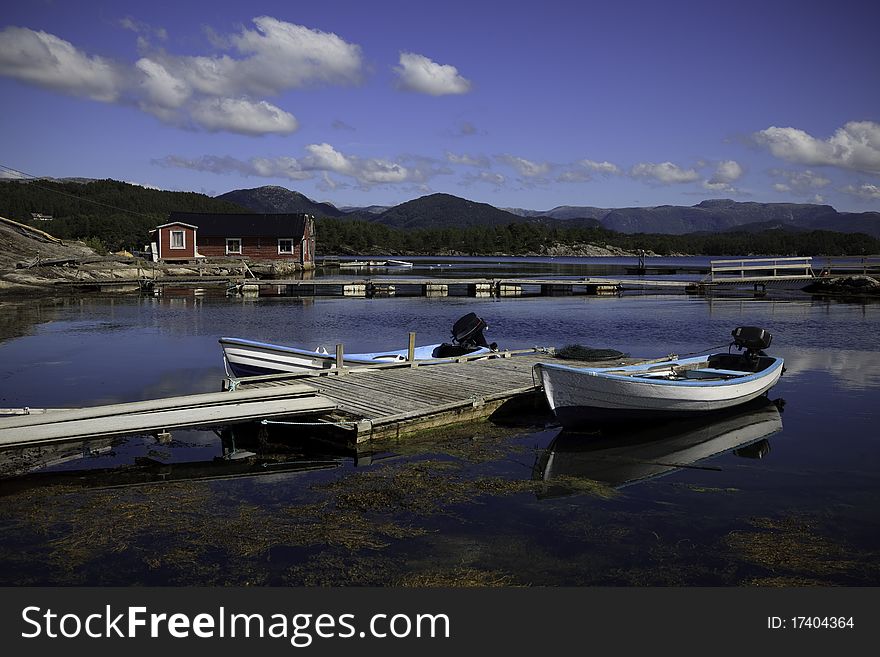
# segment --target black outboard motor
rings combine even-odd
[[[452,331],[452,338],[454,343],[466,347],[473,346],[490,347],[483,335],[483,330],[488,328],[488,324],[474,313],[472,312],[462,317],[453,324]]]
[[[769,331],[758,327],[738,327],[732,331],[733,343],[739,350],[746,350],[745,357],[751,359],[755,359],[760,356],[765,356],[764,349],[768,348],[772,340],[772,336]]]
[[[488,328],[488,324],[481,318],[472,312],[458,319],[452,327],[452,343],[443,343],[434,350],[433,357],[437,358],[450,357],[465,355],[482,347],[488,348],[494,351],[497,350],[497,343],[487,343],[482,331]]]

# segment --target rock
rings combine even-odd
[[[880,295],[880,281],[872,277],[863,275],[828,278],[823,278],[813,282],[803,288],[803,290],[811,293],[840,294]]]

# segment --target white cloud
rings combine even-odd
[[[618,166],[608,161],[599,162],[587,159],[581,159],[578,163],[582,168],[606,175],[619,175],[621,172]]]
[[[709,179],[708,183],[731,183],[741,178],[744,172],[742,166],[737,162],[733,160],[726,160],[718,163],[714,175]]]
[[[198,124],[210,131],[229,131],[241,134],[260,135],[268,133],[283,134],[294,132],[299,125],[293,115],[265,101],[254,102],[243,98],[214,98],[201,100],[194,104],[191,111],[192,117]]]
[[[621,171],[617,165],[607,161],[599,162],[587,159],[582,159],[576,163],[569,169],[563,172],[556,178],[557,182],[577,183],[580,182],[589,182],[593,180],[594,174],[600,174],[604,176],[615,175],[620,175]]]
[[[133,64],[86,54],[57,36],[24,28],[10,27],[0,31],[0,74],[70,95],[83,96],[99,101],[132,104],[168,123],[252,135],[269,133],[287,134],[297,129],[297,121],[292,114],[268,102],[264,97],[315,84],[358,84],[362,79],[363,65],[360,47],[335,35],[265,16],[252,19],[256,29],[243,28],[237,33],[225,37],[212,32],[214,45],[226,48],[230,52],[209,56],[181,56],[162,50],[147,52]],[[165,31],[125,18],[118,22],[120,26],[138,34],[138,46],[143,51],[149,50],[150,45],[144,34],[167,38]]]
[[[103,102],[113,102],[119,99],[124,77],[120,66],[108,59],[98,56],[90,56],[80,51],[69,42],[51,34],[18,27],[6,27],[0,34],[0,74],[66,94],[86,97]]]
[[[303,160],[304,167],[310,170],[329,171],[346,175],[352,175],[355,168],[352,160],[341,153],[328,143],[323,143],[319,144],[312,144],[305,147],[308,154]]]
[[[446,158],[449,163],[487,169],[491,167],[490,159],[484,155],[455,154],[450,152],[446,152]]]
[[[733,160],[726,160],[717,163],[715,171],[711,177],[702,183],[703,188],[714,192],[739,193],[739,191],[732,183],[741,178],[744,172],[742,166],[737,162]]]
[[[363,189],[378,185],[423,183],[434,176],[445,174],[449,171],[431,166],[430,160],[410,156],[397,161],[380,158],[364,158],[343,153],[327,143],[306,145],[303,157],[252,158],[246,161],[229,156],[208,156],[192,159],[171,155],[153,162],[161,166],[190,169],[221,174],[236,173],[240,175],[270,178],[284,178],[294,180],[319,178],[326,189],[339,184],[329,174],[350,178]]]
[[[508,165],[515,169],[520,175],[526,178],[538,178],[546,175],[551,170],[551,165],[546,162],[536,162],[520,157],[507,154],[496,156],[498,161]]]
[[[180,108],[191,95],[191,90],[186,83],[170,74],[162,65],[147,58],[142,58],[136,62],[135,66],[142,74],[140,82],[143,92],[146,106],[157,105],[163,108]]]
[[[865,183],[858,186],[848,185],[842,188],[841,191],[849,195],[855,196],[865,200],[874,201],[880,200],[880,186],[873,184]]]
[[[408,52],[401,52],[399,59],[399,65],[393,69],[398,76],[398,88],[406,90],[435,96],[461,94],[468,93],[471,89],[472,83],[460,75],[456,67],[449,65],[441,65],[422,55]]]
[[[663,184],[675,184],[695,182],[700,179],[700,174],[694,169],[684,169],[669,161],[661,163],[640,163],[631,168],[630,175],[637,178],[648,178]]]
[[[779,127],[773,126],[753,134],[754,140],[760,145],[767,147],[774,156],[791,162],[809,165],[824,165],[870,173],[880,174],[880,124],[870,121],[850,121],[836,131],[831,137],[825,140],[818,139],[802,130],[791,127]]]
[[[798,171],[794,171],[779,169],[772,169],[769,174],[783,181],[774,184],[773,189],[779,192],[787,193],[788,192],[803,196],[810,196],[816,194],[816,192],[830,184],[831,180],[810,170]]]

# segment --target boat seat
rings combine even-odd
[[[697,368],[699,369],[688,370],[685,375],[698,375],[696,378],[702,378],[699,375],[720,376],[744,376],[751,373],[740,370],[733,370],[713,368]]]

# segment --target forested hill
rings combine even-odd
[[[526,217],[447,194],[432,194],[380,212],[354,212],[331,218],[303,205],[293,212],[310,211],[318,217],[317,236],[320,255],[346,254],[427,255],[454,253],[474,255],[587,254],[589,244],[603,249],[633,251],[640,249],[666,255],[678,253],[713,255],[860,255],[880,252],[880,240],[855,231],[880,225],[878,213],[844,214],[835,212],[837,233],[816,222],[827,215],[827,207],[800,208],[812,217],[812,225],[802,227],[779,216],[765,222],[753,221],[765,216],[759,208],[751,208],[753,223],[681,235],[668,234],[660,230],[637,233],[611,230],[592,217],[577,217],[578,209],[568,210],[569,219],[540,216]],[[242,205],[196,193],[163,191],[110,180],[77,182],[37,180],[25,182],[0,180],[0,216],[33,225],[60,238],[83,240],[98,251],[142,250],[149,241],[149,230],[166,221],[171,212],[232,212],[255,211],[250,200],[241,200]],[[286,194],[255,194],[265,200],[270,197],[312,203],[306,197],[277,187]],[[703,202],[703,210],[734,212],[733,201],[715,204]],[[31,213],[53,216],[51,221],[32,220]],[[336,209],[327,203],[327,213]],[[669,205],[661,213],[673,211]]]
[[[438,193],[412,200],[393,207],[373,218],[375,222],[398,228],[451,228],[489,227],[514,223],[523,223],[530,220],[499,209],[488,204],[471,201],[451,195]]]
[[[339,217],[347,214],[328,203],[316,202],[300,193],[278,186],[265,186],[256,188],[232,190],[215,198],[230,202],[250,209],[258,213],[301,213],[308,214],[318,217]]]
[[[404,229],[493,227],[513,223],[528,223],[565,228],[591,228],[599,226],[620,233],[634,234],[641,233],[680,235],[698,232],[717,232],[742,230],[754,232],[770,228],[793,230],[819,230],[852,233],[862,232],[880,238],[880,212],[840,213],[830,205],[812,204],[741,202],[725,199],[705,200],[693,206],[664,206],[617,208],[601,208],[590,206],[562,206],[546,211],[519,209],[500,209],[491,205],[441,193],[420,197],[380,211],[375,208],[348,208],[342,210],[328,203],[317,203],[298,193],[274,185],[260,188],[233,191],[218,197],[232,200],[257,212],[307,212],[315,216],[367,221]]]
[[[0,181],[0,216],[36,226],[62,239],[93,239],[93,246],[100,250],[141,249],[149,242],[149,230],[166,221],[171,211],[204,212],[248,212],[249,210],[233,203],[193,192],[177,192],[144,188],[140,186],[112,180],[100,180],[85,182],[62,182],[44,180],[24,181]],[[52,216],[52,222],[32,221],[31,213]]]

